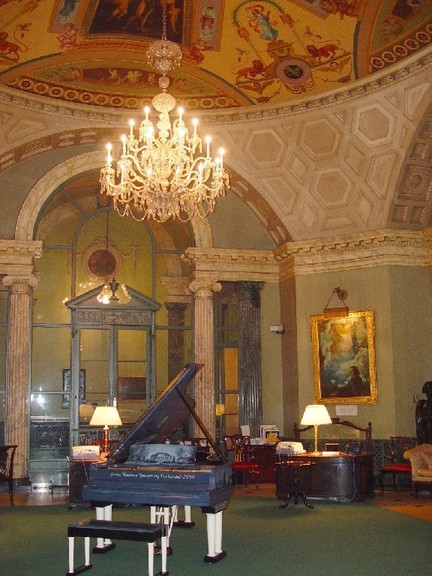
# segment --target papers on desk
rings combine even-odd
[[[301,442],[287,441],[280,441],[276,447],[276,451],[278,455],[286,455],[305,454],[306,452]]]

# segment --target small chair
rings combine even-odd
[[[241,473],[243,482],[245,486],[248,486],[250,477],[253,475],[257,480],[260,473],[260,469],[258,464],[253,462],[250,453],[250,436],[244,436],[239,434],[223,436],[223,439],[227,460],[231,463],[233,474]]]
[[[16,445],[2,445],[0,448],[0,483],[7,483],[8,485],[9,494],[11,506],[15,505],[14,504],[13,500],[14,490],[14,460],[15,454],[17,447]]]
[[[417,439],[414,437],[400,436],[390,436],[390,451],[388,456],[389,462],[384,464],[381,468],[378,478],[379,483],[381,487],[381,495],[384,491],[384,476],[391,473],[393,481],[393,487],[396,492],[397,486],[397,477],[398,475],[410,478],[411,476],[411,465],[409,461],[404,458],[404,453],[411,448],[417,443]]]

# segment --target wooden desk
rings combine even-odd
[[[286,500],[292,489],[293,481],[293,468],[286,461],[309,461],[315,465],[302,467],[297,470],[298,481],[307,498],[316,498],[329,499],[341,501],[362,500],[371,495],[373,491],[373,457],[370,453],[357,455],[343,453],[327,455],[323,454],[315,455],[311,453],[299,455],[290,455],[276,463],[276,496],[282,500]]]
[[[251,445],[249,451],[251,459],[254,463],[258,464],[260,468],[258,479],[258,483],[274,483],[276,480],[276,468],[275,464],[276,454],[276,445],[272,444],[265,444],[261,445]]]

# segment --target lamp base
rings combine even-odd
[[[108,453],[109,449],[108,445],[109,443],[109,429],[107,425],[103,427],[103,437],[102,452],[106,454]]]

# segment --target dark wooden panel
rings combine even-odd
[[[263,483],[271,483],[276,481],[276,467],[275,463],[276,447],[275,445],[267,445],[252,445],[249,452],[252,461],[258,464],[260,468],[260,472],[258,482]]]

